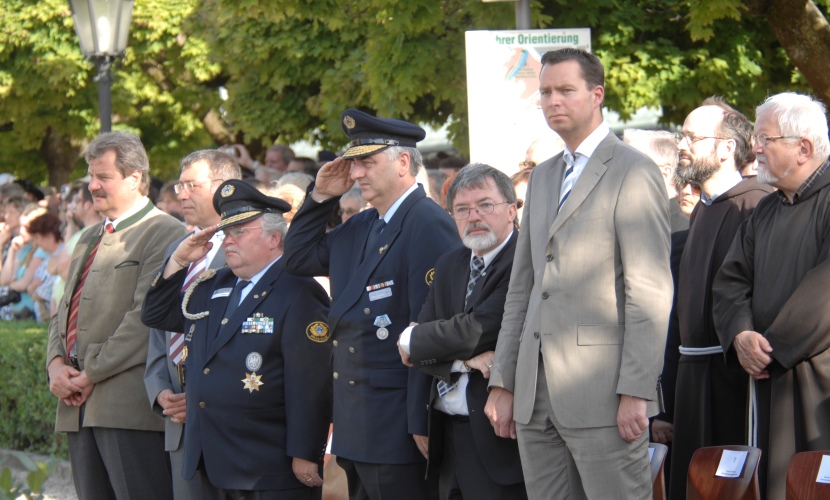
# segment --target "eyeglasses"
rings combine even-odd
[[[769,136],[765,134],[759,134],[755,135],[752,135],[757,144],[764,148],[767,142],[774,141],[780,139],[796,139],[800,137],[794,136],[785,136],[781,135],[777,136]]]
[[[482,215],[487,215],[492,213],[497,205],[508,204],[512,202],[490,203],[487,202],[476,205],[474,208],[477,214]],[[464,220],[469,218],[472,209],[468,207],[458,207],[451,214],[452,217],[457,220]]]
[[[236,227],[236,226],[229,228],[223,229],[223,231],[226,236],[230,236],[236,239],[243,237],[244,231],[254,229],[260,229],[263,227],[260,225],[256,226],[242,227]]]
[[[674,138],[677,145],[686,140],[689,145],[690,145],[705,139],[710,139],[725,140],[725,138],[714,136],[695,136],[695,134],[679,132],[681,133],[676,133]]]
[[[185,191],[189,192],[202,185],[211,183],[216,182],[223,182],[225,179],[213,179],[204,182],[200,182],[190,181],[180,182],[174,185],[174,193],[179,194]]]

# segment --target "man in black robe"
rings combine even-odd
[[[711,285],[740,226],[752,212],[760,199],[773,190],[753,180],[743,180],[739,171],[740,165],[755,159],[751,149],[751,125],[745,116],[730,107],[718,98],[709,98],[688,116],[678,137],[679,159],[678,178],[701,185],[701,200],[692,213],[687,241],[681,258],[677,302],[680,348],[674,407],[674,435],[671,466],[670,498],[685,499],[685,480],[692,456],[699,447],[744,443],[746,439],[746,404],[748,376],[740,367],[727,367],[713,323]]]
[[[736,237],[713,284],[715,325],[729,366],[736,359],[755,382],[757,399],[751,401],[750,410],[757,409],[757,431],[750,429],[750,437],[757,434],[757,445],[762,451],[760,470],[762,497],[785,498],[787,466],[793,454],[803,451],[830,449],[830,312],[827,306],[830,277],[830,176],[828,172],[830,144],[824,105],[806,96],[789,92],[769,97],[756,111],[755,152],[758,158],[758,180],[778,188],[779,192],[763,199]]]

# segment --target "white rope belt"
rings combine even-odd
[[[757,439],[758,427],[758,411],[756,387],[756,380],[750,376],[749,378],[748,399],[747,424],[747,440],[748,446],[758,447]]]
[[[755,379],[749,376],[748,399],[747,424],[747,442],[748,446],[757,447],[758,417],[757,397]],[[723,350],[722,346],[716,346],[697,348],[683,346],[679,346],[679,351],[681,355],[692,356],[700,356],[718,354],[722,354]]]
[[[718,354],[722,354],[723,350],[722,346],[700,347],[693,347],[679,346],[679,351],[681,355],[694,356],[700,356]]]

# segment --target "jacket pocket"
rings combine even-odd
[[[118,269],[133,266],[138,266],[140,262],[136,261],[125,261],[115,266],[115,269]]]
[[[623,343],[624,331],[624,324],[602,324],[598,325],[577,325],[577,341],[578,345],[619,345]]]

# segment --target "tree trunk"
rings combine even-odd
[[[49,184],[59,188],[60,186],[69,182],[72,169],[80,153],[80,147],[73,146],[71,142],[71,136],[67,135],[61,135],[54,133],[51,127],[47,129],[40,148],[40,155],[46,164],[49,175]]]
[[[746,3],[752,13],[766,7],[764,14],[773,31],[792,62],[804,76],[806,80],[812,88],[815,96],[826,104],[830,106],[830,24],[812,0],[748,0]]]

